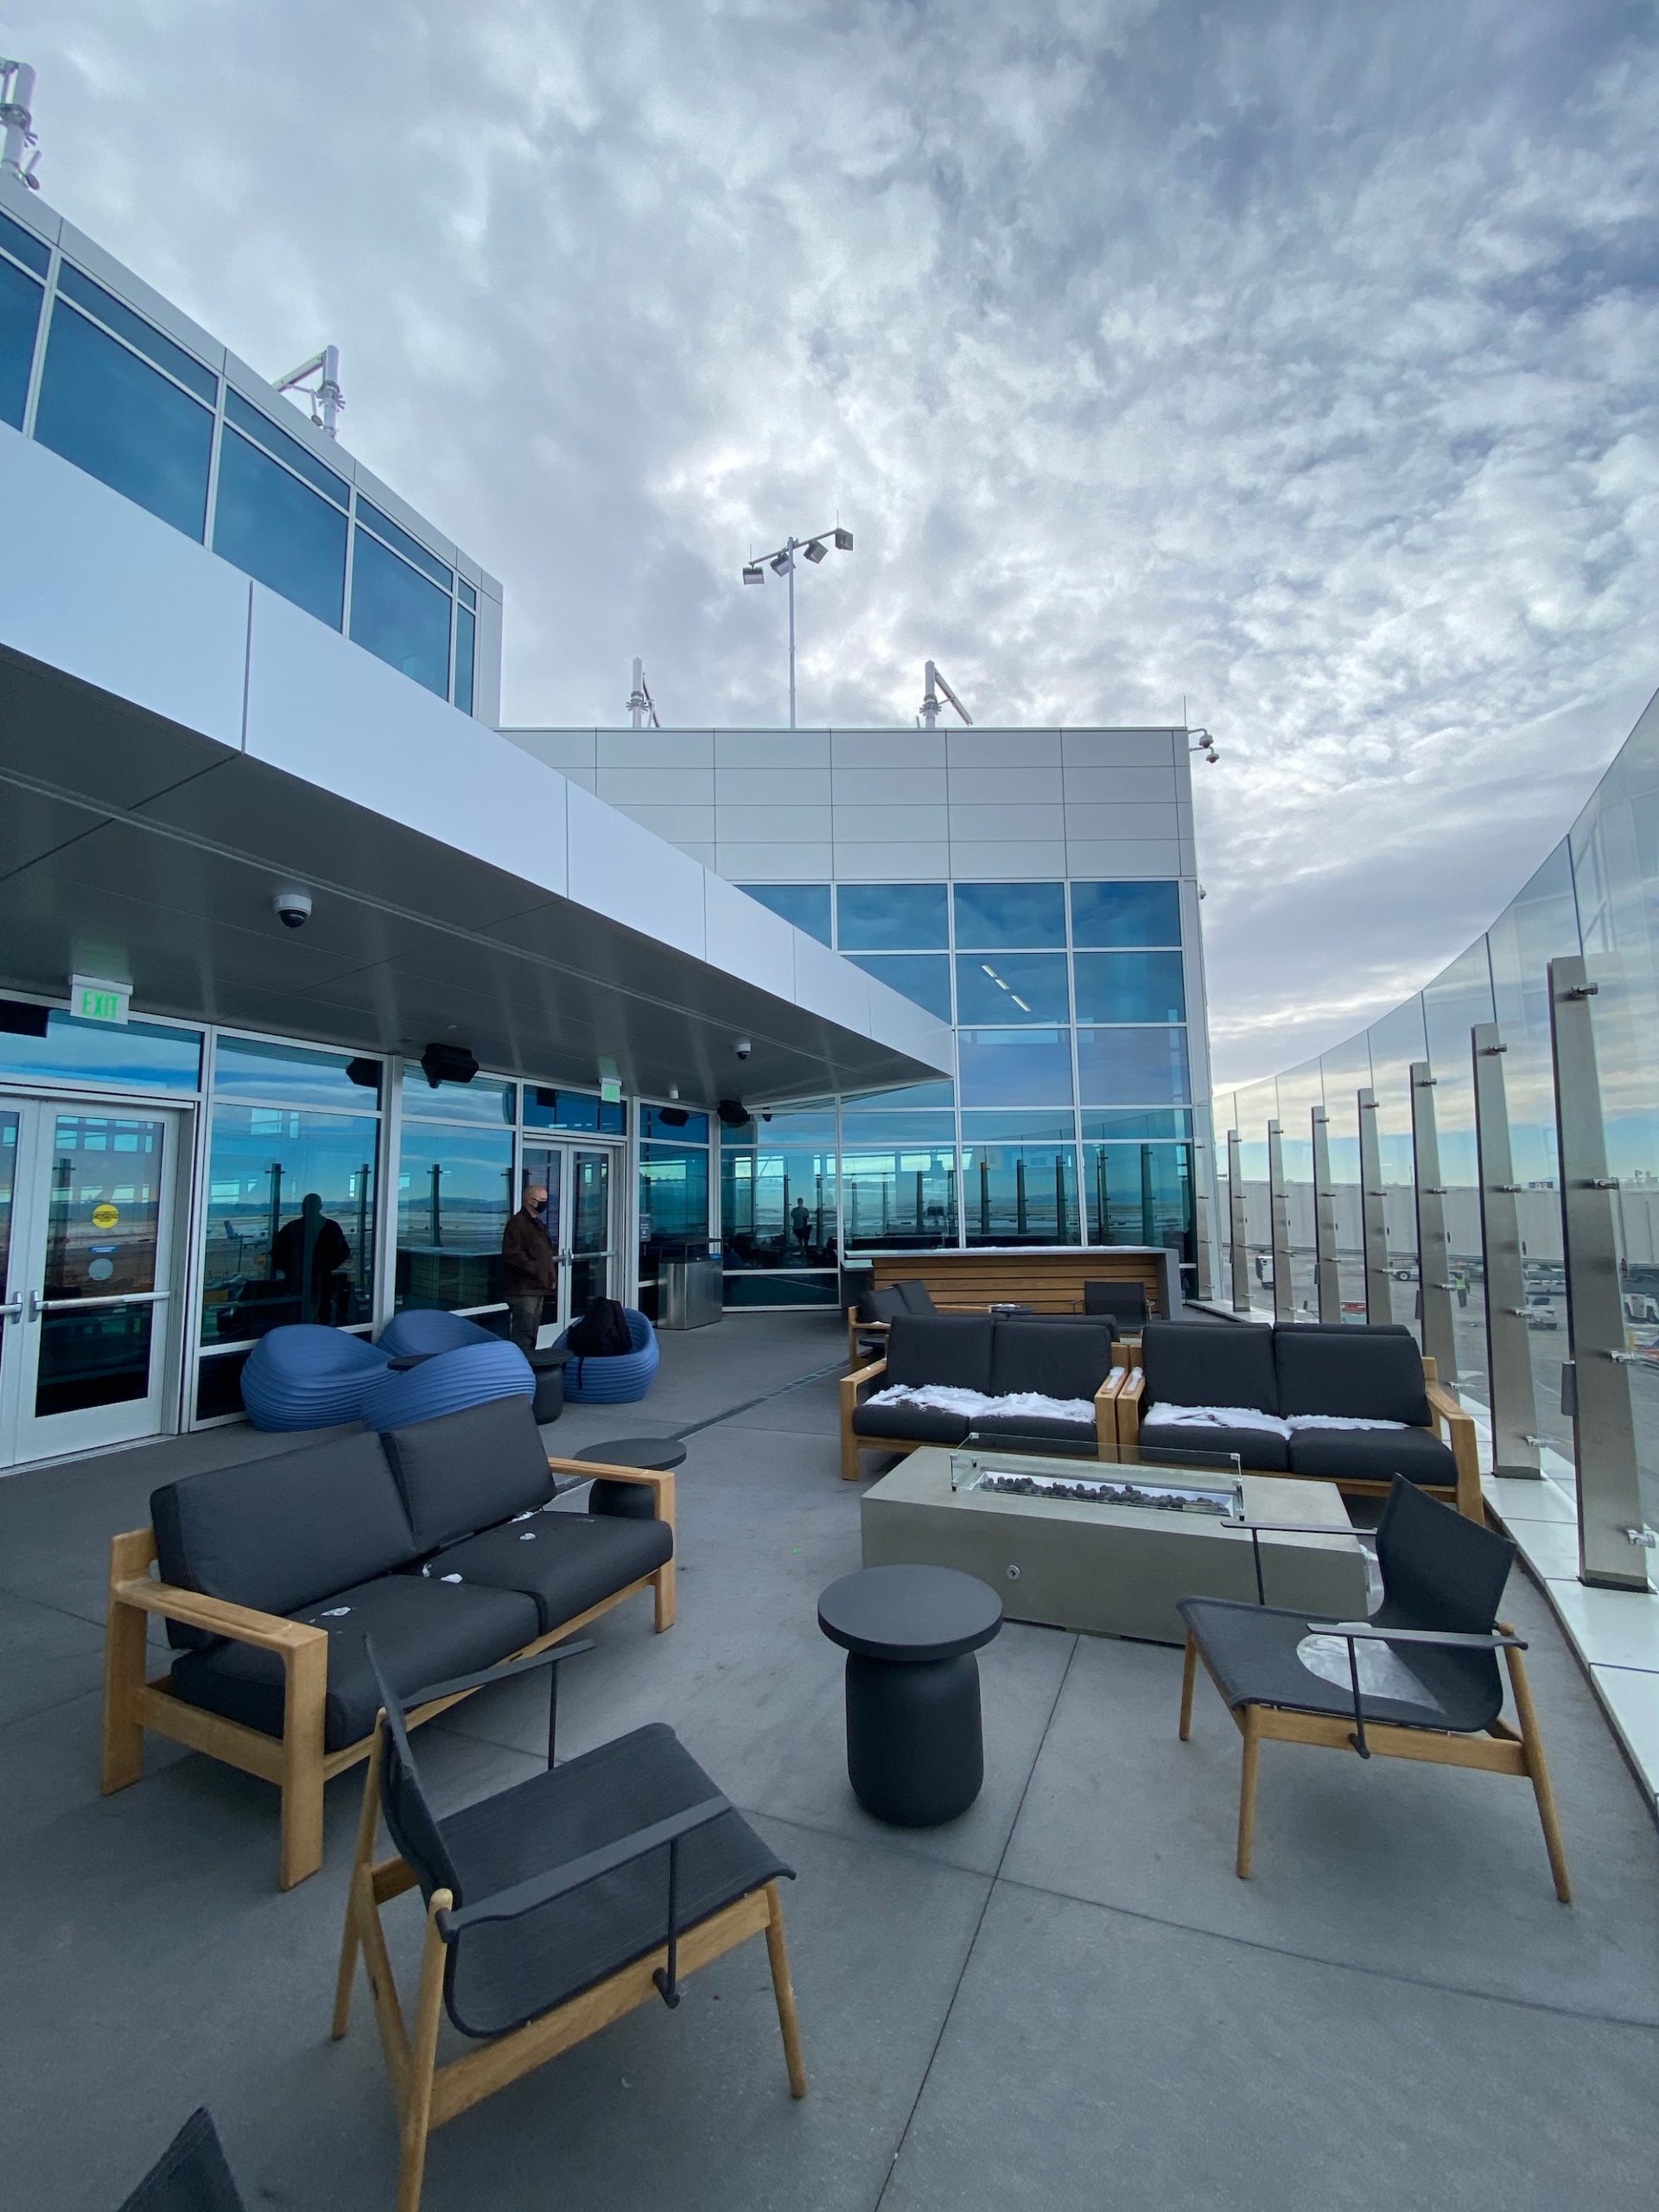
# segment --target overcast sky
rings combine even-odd
[[[983,723],[1179,721],[1183,697],[1225,756],[1199,775],[1198,828],[1217,1080],[1247,1080],[1338,1040],[1433,972],[1485,925],[1557,838],[1659,680],[1659,39],[1647,0],[507,0],[343,6],[336,0],[30,0],[0,18],[0,41],[36,66],[44,196],[260,369],[276,375],[327,340],[341,346],[346,444],[506,582],[506,720],[614,724],[641,652],[665,722],[709,727],[784,720],[783,594],[741,588],[742,559],[840,516],[858,543],[802,581],[802,723],[909,723],[931,654]]]

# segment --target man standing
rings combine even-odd
[[[511,1217],[501,1240],[504,1285],[510,1310],[510,1330],[512,1341],[528,1355],[535,1350],[543,1317],[544,1300],[556,1292],[557,1261],[556,1248],[543,1218],[549,1194],[545,1185],[532,1183],[525,1187],[521,1209]]]

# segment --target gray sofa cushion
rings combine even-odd
[[[990,1315],[918,1315],[906,1313],[894,1319],[889,1334],[886,1376],[880,1387],[933,1383],[989,1392],[994,1325]]]
[[[861,1292],[857,1302],[857,1320],[861,1324],[887,1324],[908,1309],[901,1288],[896,1286],[884,1288],[871,1288]]]
[[[1252,1428],[1202,1427],[1177,1423],[1162,1424],[1142,1418],[1138,1438],[1143,1455],[1167,1455],[1163,1463],[1188,1464],[1203,1469],[1210,1456],[1236,1454],[1243,1470],[1264,1472],[1285,1472],[1290,1465],[1286,1439],[1274,1433]]]
[[[1274,1331],[1267,1325],[1148,1321],[1142,1333],[1141,1363],[1146,1378],[1142,1406],[1163,1403],[1187,1406],[1244,1407],[1274,1414],[1281,1411],[1274,1359]]]
[[[554,1492],[545,1450],[528,1398],[514,1395],[387,1431],[382,1440],[419,1549],[423,1553],[547,1503]]]
[[[1133,1332],[1139,1332],[1149,1318],[1147,1294],[1143,1284],[1094,1280],[1084,1284],[1084,1309],[1086,1315],[1104,1317]]]
[[[1279,1393],[1278,1410],[1288,1415],[1305,1414],[1395,1421],[1411,1427],[1426,1427],[1432,1422],[1421,1355],[1408,1334],[1391,1329],[1302,1328],[1282,1326],[1273,1333]],[[1238,1401],[1218,1398],[1212,1402],[1235,1403]]]
[[[465,1584],[454,1585],[403,1573],[342,1590],[321,1605],[294,1610],[289,1617],[324,1629],[330,1637],[325,1726],[325,1748],[337,1751],[360,1740],[372,1726],[378,1700],[364,1645],[365,1635],[372,1635],[384,1668],[399,1695],[412,1701],[417,1691],[451,1676],[495,1664],[541,1634],[535,1601],[520,1592]],[[205,1652],[186,1654],[175,1662],[174,1689],[187,1701],[273,1736],[282,1735],[283,1711],[283,1669],[278,1655],[226,1641]]]
[[[540,1633],[545,1634],[657,1569],[673,1554],[672,1531],[664,1521],[561,1512],[535,1513],[525,1522],[510,1522],[441,1550],[420,1571],[429,1580],[459,1573],[464,1585],[521,1592],[537,1605]]]
[[[938,1309],[925,1282],[920,1279],[908,1279],[894,1287],[906,1311],[917,1315],[934,1314]]]
[[[851,1424],[855,1434],[923,1444],[957,1446],[969,1433],[969,1424],[963,1415],[942,1409],[905,1403],[872,1406],[867,1403],[857,1408]]]
[[[1297,1432],[1289,1441],[1289,1466],[1295,1474],[1331,1478],[1387,1483],[1397,1473],[1415,1484],[1455,1488],[1457,1466],[1450,1448],[1425,1427],[1387,1431],[1315,1430]]]
[[[392,1571],[416,1555],[417,1545],[378,1436],[360,1431],[324,1435],[295,1451],[189,1477],[156,1490],[149,1501],[162,1579],[188,1589],[270,1613],[288,1614],[333,1592]],[[211,1639],[169,1624],[174,1643],[196,1647]]]
[[[1094,1421],[1071,1421],[1050,1416],[1004,1414],[982,1416],[970,1424],[972,1434],[1013,1446],[1024,1446],[1035,1452],[1069,1456],[1097,1456],[1097,1435]]]
[[[989,1391],[995,1396],[1029,1391],[1061,1400],[1091,1400],[1111,1370],[1113,1341],[1110,1325],[1097,1319],[998,1319],[995,1322]]]

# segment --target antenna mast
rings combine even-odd
[[[338,436],[338,416],[346,404],[339,381],[339,347],[329,345],[275,384],[278,392],[300,391],[312,401],[311,419],[314,426],[322,428],[331,439]],[[315,377],[320,379],[315,386],[308,380]]]
[[[920,710],[920,726],[931,730],[935,728],[942,709],[939,693],[943,693],[944,700],[954,709],[965,725],[972,726],[972,718],[932,661],[929,659],[925,664],[925,695]]]
[[[631,715],[632,727],[637,729],[644,727],[648,714],[652,728],[661,728],[660,721],[644,677],[642,658],[636,657],[632,662],[633,689],[626,706]]]
[[[0,146],[0,175],[9,175],[24,188],[36,192],[41,188],[35,172],[40,156],[36,150],[24,161],[25,149],[37,148],[37,137],[32,127],[31,105],[36,83],[36,72],[31,65],[15,60],[0,58],[0,131],[4,132]]]

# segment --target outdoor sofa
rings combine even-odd
[[[1155,1454],[1236,1453],[1245,1470],[1325,1479],[1350,1494],[1386,1497],[1396,1473],[1478,1521],[1484,1517],[1473,1419],[1443,1385],[1405,1327],[1310,1325],[1224,1325],[1148,1321],[1142,1331],[1139,1366],[1132,1370],[1116,1400],[1120,1447]]]
[[[1078,1456],[1109,1456],[1117,1440],[1115,1402],[1126,1370],[1116,1363],[1112,1328],[1101,1320],[902,1313],[891,1319],[885,1357],[860,1367],[841,1380],[841,1471],[843,1480],[857,1480],[863,1450],[905,1454],[924,1445],[959,1446],[970,1433],[1029,1445],[1033,1450]],[[1017,1402],[1033,1397],[1055,1404],[1052,1411]]]
[[[385,1433],[333,1431],[290,1452],[196,1475],[158,1488],[151,1498],[151,1526],[117,1535],[111,1545],[102,1783],[106,1795],[140,1779],[147,1729],[276,1783],[282,1797],[281,1886],[289,1889],[321,1864],[323,1783],[367,1757],[378,1704],[365,1643],[370,1635],[400,1696],[547,1648],[632,1595],[652,1588],[657,1630],[671,1627],[675,1615],[674,1476],[548,1458],[526,1398],[514,1395]],[[655,1511],[650,1519],[550,1510],[558,1476],[645,1486]],[[151,1614],[164,1618],[175,1656],[168,1674],[148,1680],[145,1631]],[[448,1695],[416,1705],[409,1718],[416,1725],[457,1700]]]

